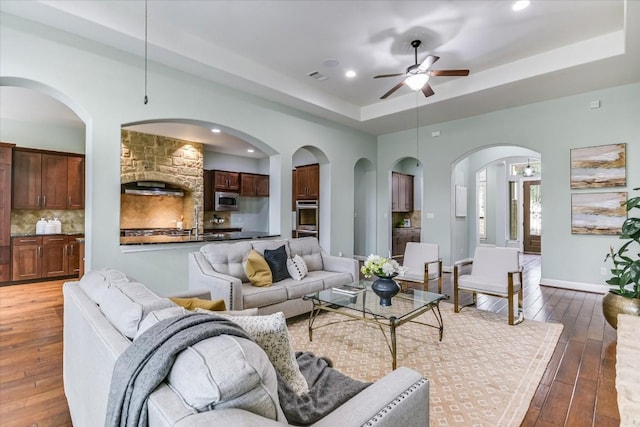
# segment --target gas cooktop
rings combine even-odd
[[[187,236],[191,235],[191,230],[181,230],[169,228],[155,228],[153,229],[121,229],[120,235],[123,237],[148,236]]]

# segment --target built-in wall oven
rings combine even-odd
[[[319,219],[319,208],[317,200],[298,200],[296,203],[296,237],[314,236],[318,237]]]

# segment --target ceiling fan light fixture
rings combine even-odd
[[[404,82],[408,86],[414,91],[417,91],[422,89],[429,79],[429,75],[425,73],[421,73],[419,74],[413,74],[407,77]]]
[[[530,1],[528,0],[518,0],[513,4],[512,8],[514,11],[518,11],[522,10],[526,8],[530,5]]]

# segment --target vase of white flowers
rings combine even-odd
[[[398,274],[400,267],[398,263],[394,259],[385,258],[371,254],[366,260],[361,271],[366,278],[370,278],[374,275],[379,278],[372,283],[371,289],[380,297],[380,306],[390,306],[392,297],[396,295],[400,290],[400,286],[392,279]]]

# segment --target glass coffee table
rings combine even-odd
[[[357,290],[353,290],[351,293],[339,292],[334,289],[329,289],[307,295],[303,299],[313,302],[313,308],[310,314],[308,328],[310,342],[313,338],[313,330],[345,321],[362,321],[374,324],[379,327],[385,339],[392,356],[392,369],[396,369],[397,365],[396,336],[396,329],[406,323],[411,322],[437,329],[439,334],[439,340],[442,340],[444,327],[439,307],[439,302],[449,297],[427,291],[415,290],[411,293],[400,293],[393,297],[391,306],[384,307],[379,305],[379,297],[370,289],[372,281],[361,281]],[[314,325],[319,315],[323,311],[334,312],[351,319],[330,322],[319,325]],[[431,310],[436,321],[436,325],[420,322],[413,319]],[[387,328],[389,332],[387,336]]]

